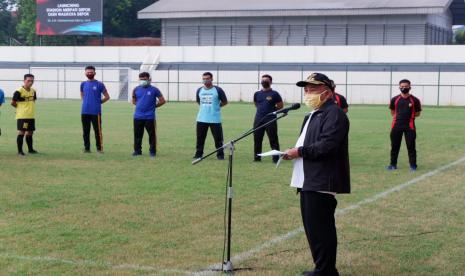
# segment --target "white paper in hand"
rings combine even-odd
[[[259,154],[257,155],[262,157],[275,156],[280,156],[280,157],[276,165],[276,167],[277,169],[283,159],[284,154],[285,153],[277,150],[271,150],[271,151]]]
[[[283,152],[276,150],[271,150],[271,151],[259,154],[257,155],[261,157],[276,156],[280,156],[284,155],[284,152]]]

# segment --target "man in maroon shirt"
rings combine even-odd
[[[391,160],[390,165],[386,168],[389,170],[397,170],[397,161],[403,135],[405,135],[406,145],[407,145],[410,167],[410,171],[416,171],[417,167],[416,152],[416,134],[415,119],[420,116],[422,110],[420,100],[414,96],[410,94],[411,86],[411,81],[404,79],[399,82],[400,94],[392,98],[389,106],[393,119],[390,136],[391,142]]]

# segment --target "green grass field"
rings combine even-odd
[[[202,270],[221,261],[223,245],[223,221],[225,182],[228,162],[213,158],[195,166],[191,165],[195,142],[195,119],[197,108],[196,103],[169,103],[158,111],[159,154],[155,160],[148,158],[147,137],[144,137],[144,157],[132,158],[132,106],[124,102],[110,102],[104,106],[103,117],[104,155],[82,153],[82,138],[80,118],[80,103],[76,101],[39,101],[37,107],[37,130],[34,143],[40,155],[21,158],[16,155],[16,134],[13,108],[7,105],[1,106],[0,169],[0,274],[27,275],[95,275],[180,274]],[[337,216],[339,240],[338,267],[341,275],[465,275],[465,182],[464,178],[465,162],[426,176],[409,187]],[[465,108],[426,108],[417,122],[418,132],[417,142],[419,170],[415,173],[409,172],[405,144],[401,148],[398,172],[388,172],[390,114],[385,106],[352,106],[349,113],[351,122],[350,143],[352,194],[338,196],[338,209],[342,209],[465,157]],[[237,144],[234,172],[235,193],[233,223],[233,256],[248,251],[273,239],[301,227],[299,201],[294,190],[289,187],[292,163],[285,163],[276,170],[270,159],[258,164],[252,162],[253,140],[249,138]],[[304,234],[300,233],[282,242],[266,247],[234,263],[239,275],[296,275],[313,267]],[[254,108],[251,104],[231,104],[223,110],[225,140],[231,139],[248,129],[252,123]],[[305,111],[301,109],[281,121],[279,129],[281,146],[287,148],[295,144]],[[210,133],[206,145],[206,151],[214,149]],[[269,149],[266,139],[264,151]]]

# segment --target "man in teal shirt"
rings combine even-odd
[[[204,86],[198,89],[196,95],[196,99],[199,106],[199,111],[197,117],[197,127],[196,131],[197,135],[196,152],[193,158],[195,159],[200,158],[203,156],[204,145],[208,130],[210,127],[215,143],[215,147],[219,148],[223,146],[223,134],[221,120],[221,107],[225,106],[228,102],[224,91],[219,87],[213,85],[213,75],[209,72],[205,72],[202,77]],[[224,150],[217,151],[217,157],[220,161],[224,159]]]

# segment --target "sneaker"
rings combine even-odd
[[[395,165],[389,165],[387,168],[387,170],[392,171],[393,170],[397,170],[397,166]]]
[[[39,153],[35,150],[32,150],[27,152],[30,154],[37,154]]]
[[[413,172],[417,171],[417,166],[415,165],[410,165],[410,171]]]
[[[150,152],[150,157],[155,158],[156,156],[156,152]]]
[[[21,151],[22,152],[18,152],[18,156],[25,156],[25,153]]]
[[[217,159],[220,160],[224,160],[225,159],[224,156],[217,156]]]
[[[143,154],[140,152],[136,152],[136,151],[132,153],[132,156],[140,156]]]
[[[83,149],[83,153],[91,153],[90,149]]]
[[[104,154],[104,151],[102,150],[97,150],[97,153],[102,154]]]
[[[202,155],[197,155],[197,154],[193,156],[193,159],[198,159],[202,158]]]

